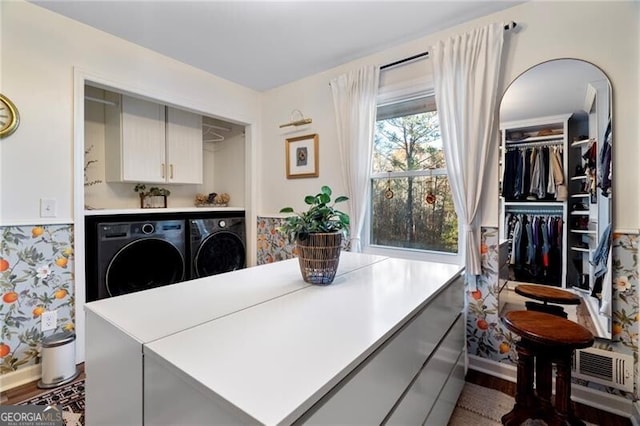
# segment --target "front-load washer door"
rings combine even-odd
[[[245,266],[245,248],[243,243],[237,235],[230,232],[222,231],[210,235],[202,241],[198,249],[194,258],[194,268],[197,277],[203,277],[231,271],[241,269]]]
[[[184,279],[185,264],[183,255],[173,244],[165,240],[153,238],[146,238],[133,241],[119,250],[110,262],[106,272],[105,283],[107,291],[111,297],[176,283]]]

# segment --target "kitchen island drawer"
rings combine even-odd
[[[299,419],[297,423],[326,425],[327,424],[381,424],[419,372],[423,365],[440,343],[462,311],[464,294],[464,276],[458,276],[433,299],[416,315],[334,388],[313,407]],[[451,345],[457,345],[459,351],[462,347],[465,329],[458,327],[448,335],[460,334]]]
[[[426,363],[413,383],[388,419],[387,424],[394,425],[416,425],[422,423],[438,400],[441,392],[464,350],[464,317],[461,313],[439,346]]]
[[[466,353],[463,351],[460,355],[449,376],[436,401],[423,425],[443,425],[448,423],[457,404],[460,395],[465,385],[465,379],[466,369],[465,365]]]

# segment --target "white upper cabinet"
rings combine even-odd
[[[167,106],[166,129],[166,155],[168,167],[167,174],[167,182],[174,183],[202,184],[203,180],[203,149],[202,126],[202,117],[199,115]]]
[[[202,143],[201,116],[148,101],[123,95],[112,94],[121,107],[105,109],[106,128],[105,149],[106,180],[112,182],[177,183],[199,184],[203,181],[202,164]]]
[[[162,183],[166,182],[165,163],[165,106],[127,96],[114,94],[115,100],[121,108],[105,108],[106,133],[105,142],[106,180],[113,182],[148,182]]]

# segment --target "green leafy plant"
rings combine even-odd
[[[143,198],[150,196],[170,196],[170,190],[166,189],[167,188],[152,187],[147,191],[145,193],[146,185],[142,184],[135,184],[134,191],[140,194],[140,197]]]
[[[305,196],[304,201],[309,206],[308,210],[285,218],[284,222],[277,230],[284,234],[290,241],[301,240],[306,240],[309,234],[314,233],[322,233],[343,232],[346,237],[349,231],[350,219],[347,214],[335,208],[335,204],[349,200],[347,196],[339,196],[331,203],[332,190],[327,186],[321,186],[321,192],[316,195],[309,195]],[[289,207],[280,209],[280,213],[295,213],[293,208]]]

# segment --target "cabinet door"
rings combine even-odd
[[[169,107],[167,107],[166,140],[167,170],[167,182],[174,183],[201,184],[203,181],[203,155],[202,118],[200,115]]]
[[[122,180],[130,182],[154,182],[161,183],[166,181],[165,166],[165,131],[164,106],[143,100],[122,95],[122,126],[121,130],[122,168]]]

